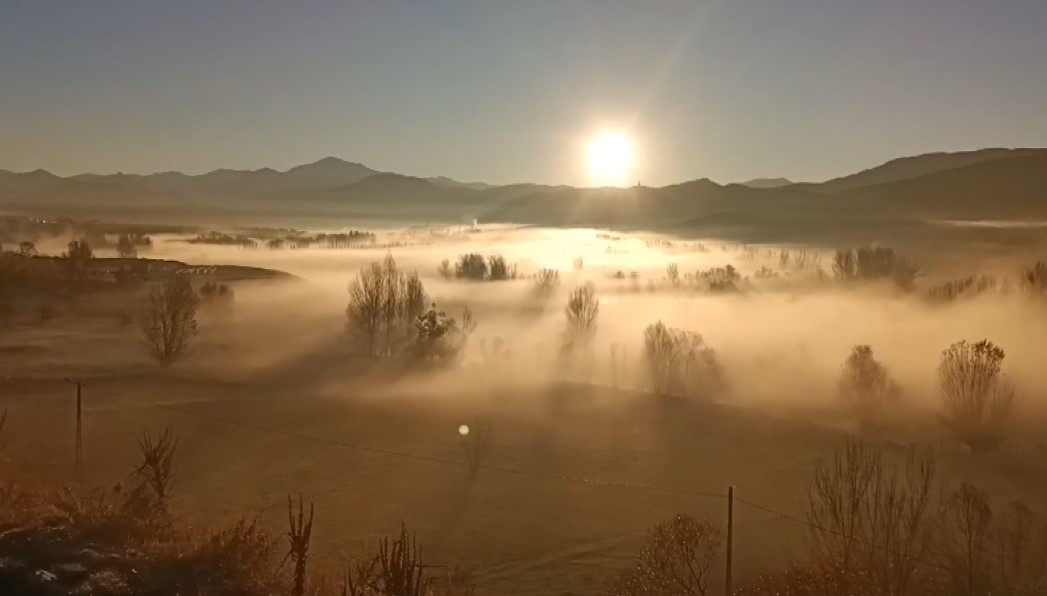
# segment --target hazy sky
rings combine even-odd
[[[584,179],[581,154],[587,138],[604,127],[628,130],[638,143],[639,179],[652,186],[706,176],[723,183],[768,175],[811,181],[852,172],[900,155],[991,146],[1047,146],[1047,0],[347,0],[315,2],[98,0],[94,1],[0,0],[0,169],[29,170],[42,167],[59,173],[178,170],[197,173],[220,167],[282,169],[332,154],[380,169],[471,180],[576,183]]]

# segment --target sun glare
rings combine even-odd
[[[624,134],[617,132],[604,132],[593,138],[588,144],[588,165],[589,173],[592,183],[603,186],[621,186],[627,184],[632,174],[634,162],[634,153],[632,141]]]

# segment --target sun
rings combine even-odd
[[[587,149],[589,175],[593,184],[604,186],[621,186],[627,184],[633,172],[634,164],[634,150],[632,140],[621,132],[607,131],[601,133],[590,140]]]

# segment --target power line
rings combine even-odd
[[[298,433],[205,414],[171,405],[148,401],[110,389],[106,389],[107,393],[147,406],[171,411],[183,415],[197,418],[211,422],[331,446],[387,456],[458,467],[471,468],[512,475],[583,484],[596,487],[644,491],[722,499],[726,498],[726,494],[656,486],[647,484],[628,483],[557,474],[546,473],[514,468],[481,464],[477,465],[455,460],[402,451],[386,449]]]

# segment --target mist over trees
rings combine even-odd
[[[659,321],[648,326],[644,331],[644,355],[647,374],[652,392],[660,396],[672,395],[681,396],[707,396],[712,389],[719,388],[720,370],[715,351],[708,347],[700,334],[680,329],[669,328]]]
[[[1006,425],[1012,409],[1014,397],[1014,388],[1000,370],[1005,354],[1003,350],[987,339],[972,344],[965,341],[956,342],[942,353],[938,371],[938,376],[946,417],[946,423],[959,440],[965,444],[975,453],[982,453],[996,448],[1006,436]]]
[[[884,424],[886,410],[900,396],[900,388],[891,378],[886,367],[874,357],[872,348],[867,345],[856,345],[842,366],[841,374],[838,384],[838,393],[846,405],[854,411],[863,432],[875,431]]]
[[[187,277],[173,276],[151,288],[139,317],[139,323],[149,352],[160,364],[167,366],[182,357],[187,351],[193,338],[197,332],[197,323],[196,314],[199,300]]]
[[[570,294],[564,310],[566,321],[565,347],[569,350],[588,350],[596,334],[600,307],[599,300],[596,294],[595,286],[592,282],[588,282],[582,286],[575,288]]]
[[[361,271],[348,287],[350,299],[346,311],[346,328],[359,349],[369,356],[389,356],[400,352],[414,337],[414,323],[426,309],[429,299],[422,283],[416,272],[407,273],[399,270],[392,256],[388,255],[383,261],[372,263]]]
[[[896,253],[893,248],[883,247],[862,247],[849,250],[839,250],[835,253],[832,264],[833,275],[839,280],[844,282],[888,280],[893,282],[902,290],[912,290],[921,271],[912,259]]]

